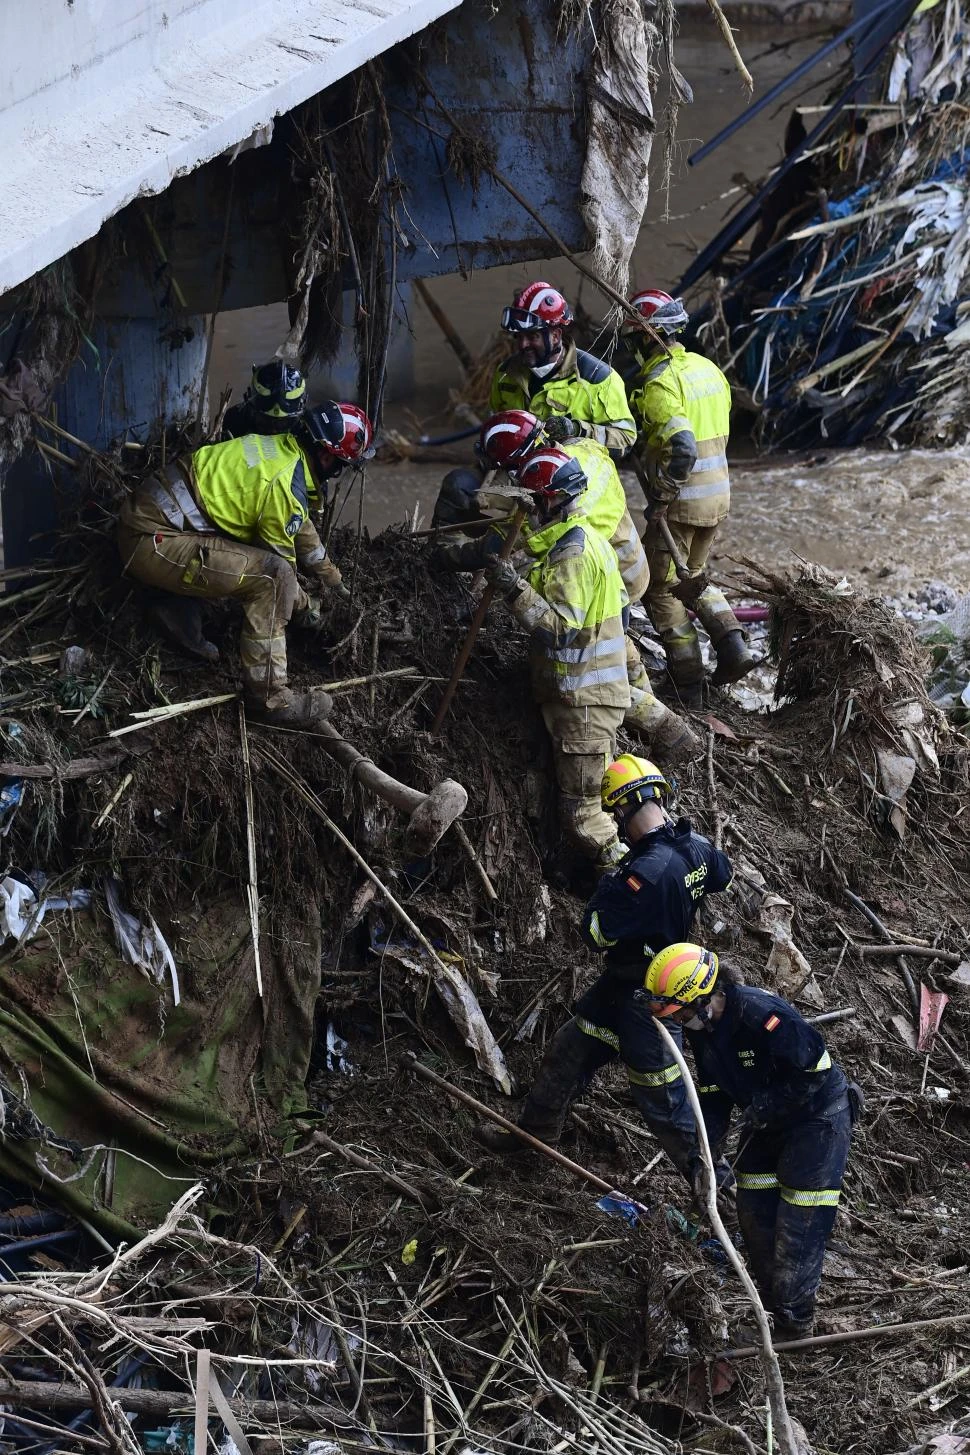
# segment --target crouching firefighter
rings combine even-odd
[[[547,447],[524,457],[516,469],[516,484],[534,497],[534,515],[524,535],[527,574],[524,578],[511,560],[495,560],[504,539],[495,527],[480,539],[438,549],[437,560],[452,569],[471,570],[484,566],[486,578],[529,634],[532,690],[552,742],[562,833],[572,846],[602,869],[612,865],[622,855],[615,826],[600,805],[599,785],[604,768],[615,751],[617,732],[630,705],[622,616],[627,599],[612,548],[590,525],[581,512],[586,479],[580,464],[559,449]]]
[[[744,1110],[736,1165],[738,1218],[752,1272],[780,1340],[811,1336],[826,1242],[834,1226],[853,1125],[862,1109],[862,1092],[830,1057],[821,1034],[788,1002],[759,988],[731,984],[719,973],[717,955],[687,942],[666,946],[651,963],[645,980],[652,1010],[669,1027],[684,1027],[695,1059],[705,1125],[715,1158],[725,1142],[734,1105]]]
[[[612,545],[629,602],[640,601],[650,582],[645,553],[629,512],[620,476],[606,448],[591,439],[578,439],[558,446],[565,454],[579,463],[587,480],[580,507],[585,521]],[[624,718],[624,726],[649,738],[653,751],[672,759],[689,756],[700,748],[700,742],[687,723],[656,698],[635,642],[626,634],[625,648],[632,703]],[[507,410],[491,417],[482,426],[478,453],[487,468],[504,469],[515,483],[519,464],[539,445],[549,442],[549,424],[526,410]]]
[[[323,591],[342,589],[339,571],[328,558],[309,514],[325,498],[326,482],[370,451],[373,432],[368,417],[355,405],[330,403],[305,413],[300,434],[250,435],[201,448],[144,480],[120,509],[118,541],[124,572],[164,595],[154,602],[153,615],[180,647],[207,661],[218,661],[218,649],[202,637],[201,601],[229,598],[239,600],[245,620],[239,643],[247,708],[273,722],[300,724],[314,721],[327,712],[327,694],[291,691],[287,683],[286,628],[290,621],[312,629],[320,624],[319,600],[306,594],[297,578],[297,568]]]
[[[570,1100],[588,1084],[599,1067],[619,1058],[627,1070],[631,1095],[647,1126],[695,1190],[701,1169],[693,1117],[678,1067],[670,1057],[655,1026],[645,991],[646,974],[658,948],[672,935],[685,936],[705,895],[723,891],[733,878],[731,862],[705,838],[693,832],[687,820],[672,821],[665,807],[671,786],[658,768],[649,761],[626,753],[608,766],[601,785],[604,809],[616,817],[629,848],[614,872],[603,877],[583,913],[582,929],[587,945],[605,958],[605,971],[574,1007],[574,1016],[552,1038],[519,1119],[521,1128],[552,1144],[559,1140]],[[480,1127],[479,1136],[492,1150],[511,1152],[525,1147],[513,1134],[490,1124]]]
[[[675,567],[659,528],[658,517],[665,514],[674,542],[694,577],[703,572],[719,525],[730,511],[730,485],[727,458],[731,396],[729,382],[713,362],[673,341],[689,320],[682,301],[654,289],[635,294],[630,304],[666,342],[666,349],[658,345],[631,320],[623,328],[623,339],[640,366],[629,392],[640,435],[639,445],[651,482],[645,537],[651,580],[644,604],[667,652],[669,674],[686,708],[701,707],[704,669],[698,637],[685,606],[669,588],[677,583]],[[711,681],[721,685],[740,679],[761,660],[749,649],[741,627],[722,592],[709,584],[691,605],[709,637],[718,661]]]

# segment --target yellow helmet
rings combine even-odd
[[[652,1011],[659,1019],[671,1015],[684,1006],[713,994],[718,972],[718,958],[716,954],[691,943],[679,942],[665,948],[652,959],[646,973],[645,988],[651,998],[665,1002],[663,1008]]]
[[[629,754],[623,754],[607,766],[601,783],[601,800],[603,808],[610,813],[619,809],[633,812],[647,802],[656,801],[662,803],[671,791],[671,786],[657,766],[649,760]]]

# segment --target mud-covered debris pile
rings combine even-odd
[[[469,790],[464,830],[499,898],[494,902],[454,829],[422,860],[407,855],[404,815],[369,794],[309,735],[249,727],[263,997],[255,987],[242,735],[237,700],[154,722],[131,714],[235,692],[237,619],[216,608],[206,628],[223,653],[218,670],[188,664],[151,635],[92,504],[84,560],[26,580],[2,630],[3,771],[23,792],[4,840],[6,873],[47,872],[37,898],[85,886],[92,910],[49,910],[35,937],[8,945],[0,973],[4,1084],[37,1119],[5,1143],[6,1169],[116,1235],[160,1221],[157,1209],[201,1174],[223,1243],[206,1244],[195,1224],[172,1229],[150,1276],[111,1278],[118,1346],[96,1345],[98,1375],[109,1383],[136,1340],[161,1391],[183,1389],[186,1348],[213,1347],[223,1360],[269,1356],[277,1365],[217,1365],[242,1400],[278,1400],[282,1419],[246,1407],[249,1430],[302,1429],[295,1405],[313,1405],[312,1429],[344,1450],[402,1438],[451,1449],[730,1449],[722,1419],[762,1449],[764,1393],[757,1361],[725,1359],[727,1343],[749,1343],[745,1297],[627,1099],[620,1072],[606,1069],[574,1106],[563,1150],[650,1209],[635,1227],[606,1213],[567,1170],[528,1154],[503,1162],[476,1143],[473,1115],[408,1070],[408,1053],[478,1097],[509,1110],[437,993],[432,958],[312,806],[339,826],[424,936],[473,992],[518,1088],[528,1084],[545,1044],[597,967],[576,933],[582,893],[556,852],[551,775],[527,683],[524,638],[502,610],[494,610],[439,738],[429,728],[465,626],[468,586],[432,571],[426,545],[393,531],[372,542],[337,536],[333,549],[354,594],[312,639],[290,632],[296,681],[334,683],[334,726],[384,771],[424,791],[449,776]],[[733,891],[710,904],[696,932],[748,981],[779,987],[809,1014],[839,1008],[828,1043],[869,1096],[821,1293],[821,1332],[937,1317],[940,1327],[871,1344],[847,1342],[782,1361],[790,1405],[817,1449],[902,1450],[962,1412],[960,1386],[923,1398],[950,1371],[965,1300],[970,999],[949,957],[970,955],[963,913],[967,852],[957,813],[967,794],[965,749],[929,709],[923,725],[939,763],[917,761],[901,810],[905,840],[885,812],[877,754],[907,746],[892,712],[903,699],[927,709],[919,653],[874,603],[812,575],[760,580],[773,603],[785,701],[768,717],[743,714],[726,695],[711,704],[711,757],[683,773],[674,808],[723,841],[738,870]],[[859,899],[895,939],[930,952],[909,964],[919,982],[951,996],[932,1052],[917,1053],[907,986],[896,964],[859,948],[877,936]],[[142,931],[143,965],[120,960],[107,880]],[[42,1372],[56,1372],[70,1340],[49,1324],[30,1353]],[[104,1316],[87,1308],[71,1328],[93,1350]],[[65,644],[87,653],[58,675]],[[180,977],[177,1007],[162,942]]]

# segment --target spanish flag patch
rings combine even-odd
[[[770,1032],[775,1030],[780,1023],[780,1018],[775,1014],[773,1014],[765,1021],[763,1029]]]
[[[626,884],[635,892],[639,892],[642,887],[642,881],[636,876],[632,874],[626,877]]]

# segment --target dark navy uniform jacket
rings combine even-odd
[[[591,948],[605,954],[606,973],[623,980],[643,984],[646,969],[654,955],[671,944],[689,940],[691,923],[703,896],[725,890],[734,874],[729,859],[706,838],[694,832],[686,818],[650,832],[628,851],[615,870],[602,878],[585,909],[582,922],[583,937]]]
[[[843,1102],[849,1084],[841,1068],[832,1061],[821,1034],[788,1002],[760,988],[727,984],[722,987],[727,1001],[723,1017],[705,1029],[686,1032],[697,1065],[699,1090],[710,1141],[716,1145],[726,1134],[733,1104],[747,1109],[755,1126],[781,1131],[793,1123],[817,1117]]]

